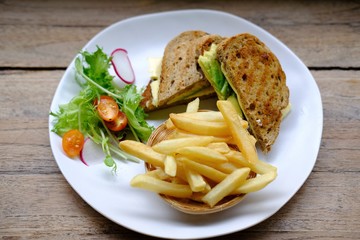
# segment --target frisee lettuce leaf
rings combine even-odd
[[[140,92],[134,84],[127,85],[123,88],[114,87],[113,81],[114,77],[108,71],[111,65],[111,57],[105,54],[101,48],[98,46],[95,52],[82,51],[79,56],[75,59],[76,81],[82,88],[78,95],[74,96],[69,102],[59,106],[58,112],[50,112],[50,115],[54,116],[54,125],[52,131],[61,136],[66,132],[72,129],[78,129],[83,133],[85,137],[89,137],[96,143],[101,145],[102,149],[106,156],[104,160],[105,165],[112,168],[115,173],[118,168],[114,160],[114,156],[124,160],[139,161],[137,159],[119,149],[118,144],[119,140],[123,138],[127,131],[131,131],[138,141],[146,142],[155,127],[150,126],[145,120],[147,116],[143,109],[139,105],[142,97]],[[99,116],[93,104],[94,99],[98,98],[102,95],[108,95],[113,97],[117,102],[120,108],[126,115],[128,119],[128,127],[116,135],[107,128],[103,121]]]

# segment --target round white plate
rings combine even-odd
[[[143,163],[118,162],[118,175],[112,175],[110,169],[101,164],[88,167],[78,160],[72,160],[65,156],[62,150],[60,137],[50,131],[50,141],[53,153],[60,170],[69,183],[84,200],[101,214],[122,226],[144,234],[164,238],[188,239],[214,237],[246,229],[268,218],[275,213],[298,191],[310,174],[316,161],[321,139],[323,123],[322,103],[317,85],[308,69],[296,55],[277,39],[261,28],[239,17],[223,12],[208,10],[186,10],[159,13],[140,16],[118,22],[105,29],[95,36],[84,48],[89,51],[95,50],[98,44],[108,55],[116,48],[124,48],[128,51],[136,76],[136,86],[145,86],[149,80],[148,65],[148,57],[161,57],[166,44],[179,33],[186,30],[201,30],[226,36],[247,32],[257,36],[277,55],[287,76],[287,83],[290,90],[290,100],[293,106],[289,115],[284,119],[279,136],[270,154],[263,156],[260,152],[260,157],[278,168],[278,178],[264,189],[256,193],[248,194],[244,201],[230,209],[219,213],[203,216],[188,215],[174,210],[153,193],[130,187],[129,182],[137,174],[145,172]],[[80,89],[74,80],[74,61],[67,69],[55,93],[50,111],[58,111],[58,104],[67,103]],[[149,115],[149,123],[155,126],[159,125],[166,118],[169,111],[184,111],[184,106],[161,111]],[[206,107],[215,107],[214,102],[205,101]],[[49,117],[49,130],[52,129],[53,118]]]

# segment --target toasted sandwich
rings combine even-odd
[[[204,74],[213,87],[219,99],[235,99],[250,127],[250,130],[256,139],[263,152],[269,152],[279,133],[280,125],[285,111],[289,109],[289,90],[286,84],[286,76],[278,59],[265,44],[256,37],[247,33],[243,33],[227,38],[218,43],[213,43],[208,50],[201,55],[198,60]]]
[[[198,58],[204,51],[208,50],[213,42],[219,42],[223,39],[217,35],[211,35],[202,31],[186,31],[173,38],[167,45],[164,51],[161,63],[161,67],[159,79],[152,79],[147,85],[143,94],[143,99],[141,104],[146,112],[168,107],[188,102],[198,97],[203,98],[211,97],[216,95],[213,88],[208,80],[207,80],[198,64]]]

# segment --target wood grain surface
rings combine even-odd
[[[154,239],[115,224],[94,210],[75,192],[64,178],[54,160],[49,141],[48,116],[51,102],[57,86],[66,68],[78,51],[97,33],[112,23],[142,14],[183,9],[212,9],[224,11],[243,17],[268,31],[293,50],[311,71],[321,92],[324,117],[323,135],[317,162],[309,178],[292,199],[272,217],[248,229],[213,239],[359,239],[360,233],[360,46],[360,1],[354,1],[190,1],[157,1],[153,0],[127,1],[94,0],[26,1],[0,1],[0,232],[0,238],[5,239]]]

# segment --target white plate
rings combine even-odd
[[[240,204],[229,210],[206,216],[194,216],[178,212],[167,205],[156,194],[142,190],[131,188],[128,184],[134,175],[145,172],[143,164],[118,162],[118,176],[112,175],[109,169],[102,164],[87,167],[79,161],[75,161],[68,158],[62,152],[60,138],[50,131],[50,141],[54,156],[61,171],[69,183],[82,198],[102,215],[123,226],[138,232],[156,237],[185,239],[202,238],[218,236],[242,230],[259,223],[275,213],[298,191],[310,174],[316,161],[321,139],[323,123],[322,103],[319,91],[315,81],[307,68],[296,55],[277,39],[259,27],[239,17],[222,12],[209,10],[186,10],[153,14],[135,17],[113,24],[96,35],[84,48],[90,51],[94,51],[97,45],[103,48],[108,55],[113,50],[120,47],[127,49],[136,75],[136,85],[141,86],[146,85],[149,78],[147,58],[161,56],[167,42],[181,32],[187,30],[201,30],[226,36],[230,36],[238,33],[247,32],[254,34],[267,44],[280,60],[287,77],[287,83],[290,90],[290,98],[293,108],[282,124],[280,134],[270,154],[261,157],[278,168],[278,176],[276,180],[264,189],[256,193],[250,194]],[[74,62],[72,62],[66,71],[56,91],[51,107],[51,111],[57,111],[58,105],[69,101],[80,90],[74,80]],[[151,114],[149,121],[151,125],[157,125],[164,120],[169,110]],[[52,117],[49,117],[49,129],[52,129]],[[179,107],[171,110],[177,111],[186,109]],[[209,101],[207,106],[214,106],[213,102]]]

